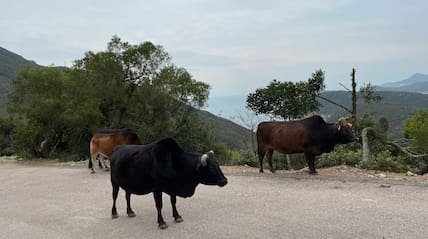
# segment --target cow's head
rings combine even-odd
[[[215,160],[213,151],[210,151],[210,152],[203,154],[200,159],[199,172],[200,180],[202,184],[211,185],[217,185],[221,187],[225,186],[227,184],[227,180],[219,166],[218,162]]]
[[[338,134],[337,132],[338,137],[337,139],[340,144],[344,144],[356,141],[357,139],[352,129],[352,125],[349,123],[348,123],[346,119],[342,118],[336,123],[337,130]]]

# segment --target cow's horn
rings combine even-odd
[[[342,130],[341,129],[341,125],[339,123],[338,127],[338,131]]]
[[[200,161],[201,159],[201,164],[204,168],[207,164],[207,159],[209,158],[208,154],[204,154],[202,155]]]

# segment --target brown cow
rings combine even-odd
[[[315,163],[315,156],[319,155],[323,153],[331,152],[336,144],[344,144],[355,141],[357,139],[348,123],[344,120],[340,120],[335,124],[326,123],[320,116],[317,115],[300,120],[279,122],[263,122],[258,125],[257,132],[258,152],[260,168],[258,172],[263,172],[263,159],[266,154],[268,160],[271,172],[275,172],[272,165],[272,155],[274,150],[278,151],[285,154],[304,153],[309,169],[309,174],[316,174]]]
[[[93,164],[98,157],[99,163],[100,168],[105,168],[106,171],[109,171],[108,166],[104,162],[104,158],[110,158],[113,150],[117,145],[128,144],[133,144],[137,145],[141,144],[136,131],[128,128],[122,129],[105,129],[95,132],[91,139],[90,144],[90,157],[88,166],[91,170],[91,173],[95,173],[94,169]]]

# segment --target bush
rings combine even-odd
[[[9,156],[15,153],[12,147],[12,143],[11,136],[13,130],[13,126],[10,120],[5,119],[0,117],[0,156]]]
[[[256,155],[252,151],[248,150],[241,150],[239,151],[229,150],[229,154],[230,156],[226,162],[225,161],[224,165],[247,165],[253,167],[258,167],[258,159]]]
[[[401,156],[393,157],[389,151],[386,150],[379,153],[366,162],[362,162],[360,166],[367,169],[384,171],[395,172],[400,173],[408,171],[410,169],[406,164],[404,161],[404,157]]]
[[[323,154],[318,158],[317,163],[317,167],[323,168],[324,167],[331,167],[341,165],[357,166],[360,162],[362,158],[362,153],[361,149],[355,150],[356,151],[350,150],[346,147],[348,146],[340,145],[335,147],[334,151],[330,152],[332,153]]]

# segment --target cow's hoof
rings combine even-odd
[[[95,171],[91,171],[91,174],[95,174]]]
[[[118,214],[112,214],[112,219],[117,219],[119,217]]]
[[[137,215],[133,212],[129,212],[128,214],[127,212],[128,217],[134,217]]]
[[[105,168],[105,171],[110,171],[109,168]]]
[[[259,173],[264,173],[264,171],[263,170],[259,170]]]
[[[276,170],[271,169],[270,172],[272,173],[276,173]]]
[[[309,172],[309,175],[318,175],[318,172],[314,171],[316,172]]]
[[[176,217],[175,220],[176,223],[180,223],[184,221],[182,217],[180,216],[181,217]]]
[[[161,224],[159,224],[159,229],[167,229],[168,227],[169,226],[165,223]]]

